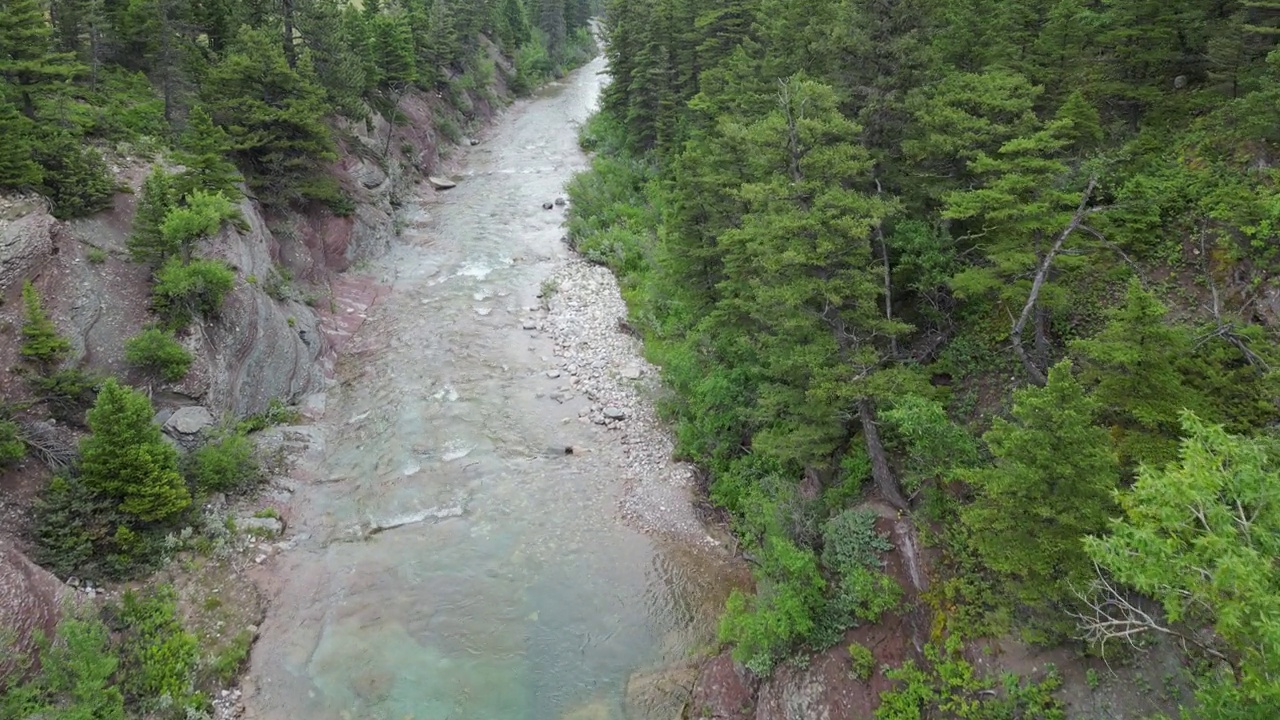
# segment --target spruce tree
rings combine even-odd
[[[33,284],[28,280],[23,283],[22,296],[24,304],[25,317],[22,329],[23,340],[20,349],[20,354],[35,363],[47,374],[68,357],[71,351],[71,343],[59,334],[51,319],[43,307],[40,296]]]
[[[134,261],[158,267],[170,256],[177,252],[178,248],[172,246],[164,236],[163,225],[166,217],[177,204],[177,196],[174,177],[158,165],[146,178],[134,218],[132,232],[127,241],[128,248]]]
[[[300,54],[296,69],[290,67],[275,32],[246,26],[241,29],[233,48],[223,61],[211,67],[201,88],[205,103],[215,123],[226,130],[234,146],[238,165],[245,170],[249,186],[261,194],[260,199],[272,204],[286,204],[307,199],[308,185],[335,156],[332,138],[325,122],[324,92],[316,80],[308,52]]]
[[[0,137],[4,137],[4,142],[0,144],[0,188],[13,188],[18,189],[39,186],[43,176],[42,169],[32,159],[32,145],[33,125],[30,120],[20,114],[14,106],[0,99]]]
[[[185,168],[174,180],[174,191],[177,197],[184,197],[196,190],[220,194],[232,201],[238,200],[241,194],[237,185],[242,179],[234,164],[227,158],[233,148],[227,133],[215,124],[202,106],[196,106],[188,117],[188,125],[181,138],[173,159]]]
[[[344,23],[343,3],[333,0],[308,0],[299,5],[297,18],[299,30],[315,66],[317,76],[325,89],[329,102],[342,114],[352,118],[359,118],[366,112],[362,103],[362,96],[366,89],[366,72],[363,56],[363,18],[357,13],[353,13],[354,20],[361,24],[359,37],[351,37]]]
[[[52,45],[52,29],[47,20],[43,9],[37,0],[0,0],[0,76],[15,88],[21,101],[21,110],[27,118],[36,119],[35,96],[70,80],[83,70],[70,53],[54,53]]]
[[[412,30],[405,15],[400,13],[394,14],[381,14],[373,18],[371,30],[375,63],[378,69],[378,82],[384,86],[401,85],[414,82],[416,78],[415,53]]]
[[[972,486],[978,498],[961,513],[975,549],[988,566],[1008,578],[1018,600],[1034,604],[1056,602],[1070,597],[1071,585],[1081,586],[1093,573],[1082,543],[1086,536],[1105,531],[1114,505],[1112,496],[1119,483],[1119,469],[1107,430],[1093,423],[1099,408],[1072,374],[1070,362],[1062,362],[1051,369],[1046,387],[1015,391],[1011,422],[998,417],[984,438],[996,460],[992,467],[962,471],[958,476]]]
[[[160,429],[153,421],[154,411],[148,397],[111,379],[102,386],[95,404],[87,415],[91,434],[81,442],[79,467],[82,481],[92,492],[117,504],[119,510],[143,523],[168,520],[183,512],[191,503],[190,495],[179,471],[177,450],[161,437]]]

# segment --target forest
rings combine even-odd
[[[901,588],[883,570],[888,541],[875,531],[874,503],[909,518],[933,555],[932,585],[920,600],[934,616],[926,662],[887,669],[896,689],[883,694],[877,719],[1063,717],[1050,682],[980,685],[962,653],[968,643],[1003,635],[1113,659],[1172,638],[1192,688],[1168,717],[1260,720],[1280,713],[1280,349],[1280,201],[1275,164],[1280,128],[1280,3],[1262,0],[613,0],[603,14],[612,84],[582,138],[594,164],[572,184],[571,243],[619,275],[632,317],[667,385],[661,406],[674,423],[679,455],[703,468],[707,491],[753,561],[756,591],[732,595],[719,634],[758,677],[840,642],[845,630],[895,612]],[[869,650],[850,646],[856,664],[872,672]]]
[[[246,230],[245,206],[262,215],[350,216],[356,203],[333,169],[341,148],[364,148],[352,127],[409,123],[399,104],[411,92],[437,101],[429,130],[458,145],[467,131],[454,118],[470,118],[472,96],[500,105],[499,96],[526,94],[596,55],[588,23],[595,10],[590,0],[364,0],[0,0],[0,191],[5,223],[22,207],[37,207],[62,221],[88,217],[110,208],[126,192],[121,167],[149,168],[137,196],[126,250],[118,259],[90,242],[86,263],[127,262],[151,273],[143,329],[125,342],[117,378],[90,364],[53,317],[32,276],[4,290],[20,312],[0,342],[18,352],[0,400],[0,474],[41,466],[50,477],[30,510],[30,528],[8,528],[37,563],[78,589],[113,583],[123,591],[107,601],[66,607],[56,630],[27,647],[10,626],[0,626],[0,719],[212,718],[218,691],[234,685],[247,660],[254,631],[191,626],[192,617],[214,618],[225,605],[216,595],[196,598],[197,610],[180,607],[179,590],[163,581],[165,568],[181,564],[189,574],[215,567],[258,531],[203,513],[210,497],[251,496],[265,481],[271,459],[255,448],[251,433],[298,419],[279,397],[253,416],[223,418],[195,448],[176,448],[154,419],[153,391],[184,379],[194,357],[180,341],[214,322],[234,285],[251,284],[277,302],[295,298],[282,267],[270,277],[242,277],[224,259],[203,256],[211,240],[228,226]],[[388,140],[375,161],[388,166],[391,154],[411,154]],[[268,507],[244,522],[282,526]],[[16,554],[1,536],[5,563]]]

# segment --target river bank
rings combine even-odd
[[[685,472],[674,466],[642,387],[655,378],[634,341],[617,328],[625,311],[606,271],[584,266],[560,243],[562,211],[541,209],[587,161],[576,143],[576,127],[594,108],[604,62],[598,59],[531,99],[517,103],[455,167],[456,189],[405,204],[402,239],[358,277],[349,277],[350,297],[338,296],[339,317],[367,315],[339,356],[336,386],[306,404],[316,426],[292,430],[309,445],[295,470],[296,489],[284,510],[291,534],[256,572],[269,601],[244,687],[245,717],[465,717],[490,718],[621,717],[628,704],[625,686],[635,671],[681,662],[706,643],[728,587],[741,578],[730,559],[696,522]]]

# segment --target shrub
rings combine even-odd
[[[818,570],[816,559],[812,553],[797,547],[788,540],[776,536],[767,538],[761,551],[762,555],[758,594],[751,598],[736,590],[730,597],[719,630],[720,640],[735,643],[733,657],[758,675],[765,676],[794,646],[808,638],[814,628],[814,613],[821,604],[824,583]]]
[[[109,256],[104,249],[94,247],[89,249],[86,254],[87,261],[91,264],[104,264]]]
[[[170,382],[175,382],[185,377],[193,359],[191,355],[174,337],[172,333],[152,326],[126,341],[125,355],[128,362],[150,374]]]
[[[56,419],[80,425],[84,423],[84,410],[94,402],[100,381],[99,377],[79,368],[69,368],[55,371],[47,375],[35,375],[28,378],[29,387],[47,406],[50,412]]]
[[[84,569],[95,555],[94,538],[102,526],[100,521],[112,512],[110,505],[97,499],[82,482],[75,478],[56,476],[50,482],[34,505],[34,530],[36,545],[35,560],[59,576],[67,576]]]
[[[68,720],[125,720],[122,692],[111,683],[119,663],[110,642],[110,633],[100,621],[78,617],[68,617],[59,623],[53,642],[41,650],[39,671],[28,676],[23,683],[0,692],[0,718],[58,718]]]
[[[201,710],[205,704],[204,698],[193,688],[194,674],[199,657],[199,644],[196,636],[184,630],[177,616],[176,595],[170,586],[159,586],[150,597],[141,597],[132,591],[125,591],[119,617],[125,626],[126,637],[122,649],[123,670],[122,683],[131,700],[148,710],[171,708],[181,710]]]
[[[224,685],[229,684],[237,677],[240,669],[248,659],[253,640],[253,633],[246,629],[239,632],[228,646],[220,652],[213,658],[210,669],[217,682]]]
[[[866,681],[870,678],[874,670],[874,657],[872,651],[862,644],[855,642],[848,646],[851,665],[851,675],[858,680]]]
[[[256,455],[254,443],[240,431],[228,431],[212,439],[193,453],[190,458],[188,475],[197,489],[208,492],[232,492],[245,489],[261,478],[262,470]]]
[[[177,202],[174,177],[161,167],[155,167],[143,184],[142,192],[134,218],[132,232],[126,242],[133,261],[158,266],[178,249],[170,245],[163,231],[164,222]]]
[[[893,547],[886,537],[875,530],[876,514],[869,510],[850,509],[844,511],[825,523],[822,529],[824,547],[822,555],[823,564],[830,570],[843,574],[856,567],[881,567],[880,553],[890,551]]]
[[[84,144],[83,139],[65,131],[59,130],[49,134],[33,146],[35,158],[44,170],[41,191],[51,200],[55,217],[65,219],[87,216],[110,206],[116,187],[103,159],[97,150]]]
[[[234,273],[223,261],[199,259],[186,264],[172,257],[156,274],[152,298],[154,308],[169,321],[170,327],[183,327],[195,317],[215,315],[220,308],[223,300],[234,286]]]
[[[176,250],[188,251],[198,240],[215,235],[221,227],[223,222],[240,216],[237,206],[220,193],[213,193],[198,189],[193,191],[184,198],[184,205],[170,210],[165,217],[161,226],[161,233],[166,247]]]
[[[287,425],[296,423],[300,418],[300,413],[287,405],[278,398],[273,398],[269,403],[267,409],[261,413],[249,416],[239,423],[238,430],[242,433],[256,432],[277,425]]]

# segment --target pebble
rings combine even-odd
[[[561,377],[561,374],[559,370],[552,369],[547,371],[546,374],[547,377],[553,379],[557,379]]]
[[[551,338],[561,371],[569,376],[569,387],[591,404],[577,413],[579,422],[613,432],[614,464],[622,473],[625,491],[619,504],[622,515],[646,530],[674,536],[698,544],[712,544],[691,501],[697,488],[694,467],[671,460],[674,444],[668,427],[658,419],[650,400],[658,382],[658,370],[645,360],[639,340],[620,331],[618,321],[628,315],[616,280],[607,269],[576,258],[556,269],[551,278],[558,290],[550,299],[541,329]],[[575,396],[562,389],[549,397],[557,402],[567,402]]]

